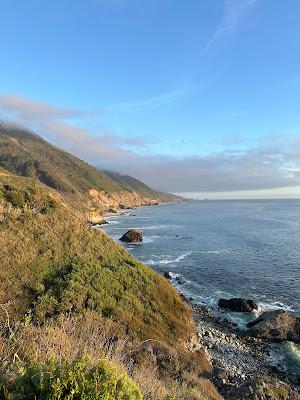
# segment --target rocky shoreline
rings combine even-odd
[[[276,347],[274,343],[268,342],[252,337],[245,335],[245,332],[238,329],[235,325],[224,319],[214,316],[213,309],[208,309],[202,306],[190,304],[197,329],[199,341],[199,347],[204,349],[212,363],[213,367],[213,374],[212,378],[214,383],[225,399],[234,398],[237,391],[242,388],[251,388],[252,383],[263,376],[267,376],[286,383],[291,388],[295,391],[295,397],[300,391],[300,377],[295,375],[281,366],[276,359]]]
[[[213,368],[211,379],[225,400],[242,400],[246,399],[259,400],[300,400],[300,375],[282,363],[278,343],[281,334],[285,335],[284,340],[289,339],[290,331],[290,326],[286,326],[286,316],[281,320],[281,310],[277,310],[278,314],[271,322],[282,325],[279,330],[273,328],[278,326],[271,324],[271,331],[268,322],[263,326],[262,333],[273,335],[273,340],[251,336],[249,331],[239,329],[237,325],[226,319],[225,314],[216,313],[216,308],[209,308],[195,304],[178,290],[183,299],[188,303],[191,309],[197,330],[198,340],[196,347],[204,350],[211,361]],[[252,300],[240,299],[222,300],[218,306],[222,307],[222,302],[227,307],[233,307],[231,311],[257,311],[258,307]],[[169,272],[165,272],[164,277],[172,283],[176,283],[172,276]],[[118,210],[114,215],[122,215],[125,210]],[[299,325],[297,325],[295,334],[299,336]],[[123,237],[127,235],[130,231],[124,233]],[[143,233],[138,231],[141,236]]]

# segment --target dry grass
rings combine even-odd
[[[0,223],[0,246],[1,250],[0,275],[0,303],[12,302],[11,317],[18,321],[31,308],[37,318],[41,320],[71,311],[79,314],[87,310],[93,310],[97,313],[107,316],[113,316],[117,321],[125,326],[129,335],[138,336],[143,339],[154,339],[165,340],[171,343],[188,340],[195,332],[190,310],[167,281],[152,270],[136,260],[104,233],[90,228],[85,222],[80,213],[74,210],[70,206],[59,203],[58,207],[45,214],[38,211],[40,207],[29,212],[25,211],[20,215],[11,215]],[[26,192],[32,187],[33,181],[27,178],[13,177],[10,183]],[[43,185],[35,184],[35,203],[42,204],[48,197],[48,193]],[[6,184],[6,177],[0,177],[0,183]],[[2,201],[6,200],[0,197],[0,210]],[[12,208],[20,213],[20,209]]]
[[[129,342],[127,338],[116,323],[89,312],[76,317],[61,316],[57,321],[38,326],[28,323],[22,324],[17,327],[4,326],[0,338],[0,373],[6,382],[12,382],[17,375],[19,370],[30,364],[46,363],[49,358],[54,358],[62,362],[66,360],[70,362],[86,355],[95,364],[104,358],[116,365],[121,372],[126,371],[140,387],[144,395],[144,400],[165,400],[166,396],[171,394],[182,400],[213,399],[217,400],[221,399],[210,382],[202,377],[207,370],[208,364],[200,365],[196,360],[201,360],[198,356],[171,348],[166,344],[155,342],[136,343]]]

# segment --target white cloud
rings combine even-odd
[[[18,119],[25,120],[29,122],[40,120],[58,118],[67,118],[77,116],[82,113],[77,111],[66,108],[60,107],[55,107],[43,102],[33,100],[26,98],[21,95],[17,94],[0,94],[0,109],[5,112]]]
[[[201,57],[206,54],[213,45],[226,34],[235,31],[239,25],[243,17],[244,17],[248,10],[252,8],[258,0],[224,0],[224,7],[220,22],[216,29],[201,52],[199,56]]]
[[[71,109],[55,107],[47,104],[34,101],[22,97],[22,101],[13,101],[7,96],[5,101],[0,102],[0,111],[10,111],[14,116],[12,120],[33,129],[51,142],[59,146],[98,167],[131,174],[151,185],[166,191],[177,192],[212,193],[239,193],[247,191],[258,192],[266,190],[281,191],[285,188],[291,188],[284,193],[296,193],[300,184],[300,146],[298,135],[285,134],[274,136],[266,137],[255,147],[242,151],[236,146],[231,150],[209,154],[205,156],[192,156],[181,158],[170,155],[154,154],[146,151],[141,154],[139,150],[148,145],[148,140],[141,138],[127,138],[121,137],[113,132],[92,130],[66,122],[65,119],[74,113]],[[231,141],[237,142],[238,136],[232,136]]]
[[[114,104],[110,105],[106,107],[107,110],[118,111],[123,111],[145,107],[150,107],[148,106],[154,107],[161,106],[161,105],[173,102],[179,99],[184,94],[184,90],[174,90],[172,91],[155,96],[141,99],[132,101],[127,101]]]

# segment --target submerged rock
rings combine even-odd
[[[249,323],[248,322],[249,333],[254,336],[260,338],[265,339],[278,340],[280,341],[284,340],[288,340],[296,342],[300,342],[300,318],[295,317],[291,315],[286,311],[282,310],[277,310],[273,311],[265,312],[254,321]]]
[[[228,300],[226,299],[221,298],[218,303],[218,306],[222,308],[226,308],[232,310],[230,311],[239,312],[251,312],[258,309],[258,305],[252,300],[249,300],[241,298],[233,298]]]
[[[134,243],[141,242],[143,239],[142,231],[141,230],[133,229],[129,229],[120,239],[121,241],[130,243]]]

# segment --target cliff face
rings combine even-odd
[[[151,198],[142,196],[136,192],[130,192],[124,191],[110,194],[106,192],[102,191],[98,191],[95,189],[90,189],[89,193],[93,200],[93,204],[97,205],[100,208],[106,209],[111,208],[129,208],[141,206],[152,205],[156,205],[161,201],[157,198]]]

